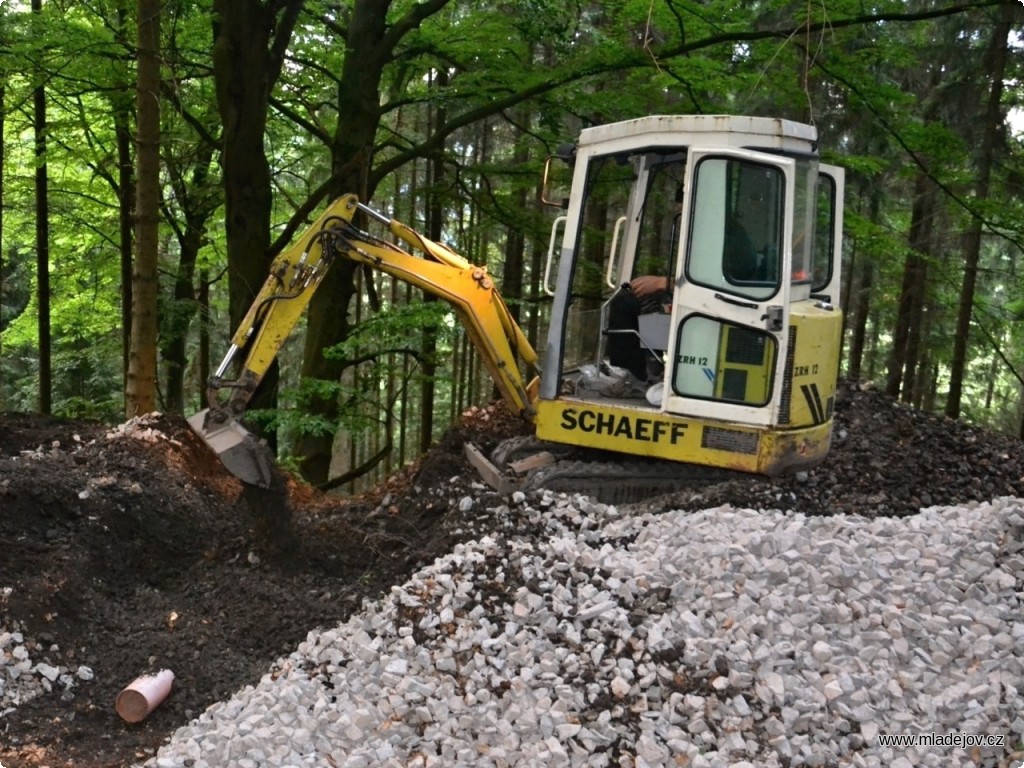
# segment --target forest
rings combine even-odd
[[[1024,102],[1024,8],[1018,0],[576,0],[90,0],[7,0],[0,9],[0,410],[115,422],[152,411],[189,414],[204,406],[206,384],[275,258],[337,195],[352,193],[490,271],[534,347],[542,346],[550,303],[541,280],[554,212],[540,202],[539,186],[545,159],[585,128],[644,115],[725,114],[784,118],[816,126],[823,160],[846,172],[842,376],[871,384],[917,408],[1024,438]],[[355,489],[393,471],[426,450],[465,409],[494,399],[492,382],[447,306],[390,277],[342,261],[335,263],[254,400],[250,416],[276,445],[281,460],[318,486]]]

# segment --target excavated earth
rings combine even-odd
[[[428,455],[357,499],[325,496],[283,475],[269,492],[241,487],[178,417],[150,417],[115,426],[0,414],[0,678],[28,654],[34,686],[16,689],[17,680],[0,680],[0,763],[6,768],[123,768],[147,759],[176,728],[243,686],[257,682],[273,660],[291,651],[314,627],[333,626],[458,543],[487,531],[489,511],[503,500],[483,486],[463,459],[463,443],[470,439],[485,449],[524,429],[499,405],[469,412]],[[790,509],[809,514],[910,515],[925,507],[1024,495],[1024,442],[906,408],[872,389],[844,384],[837,399],[833,449],[823,466],[783,479],[750,478],[674,492],[637,505],[645,510],[704,509],[727,503],[737,507]],[[119,717],[114,705],[118,692],[139,675],[170,668],[176,679],[171,695],[144,722],[129,724]]]

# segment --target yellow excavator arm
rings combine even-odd
[[[363,263],[447,301],[455,310],[510,409],[532,420],[536,393],[537,354],[510,313],[485,267],[476,266],[445,246],[428,239],[401,222],[389,218],[359,202],[355,195],[345,195],[333,201],[302,238],[275,259],[265,282],[233,336],[229,350],[209,382],[207,395],[209,407],[189,419],[190,425],[208,442],[231,472],[247,483],[266,487],[270,484],[272,459],[238,422],[255,390],[295,326],[334,260],[340,257]],[[357,228],[352,220],[359,211],[383,225],[391,235],[424,254],[418,257],[394,244]],[[520,369],[520,363],[532,379],[529,384]],[[237,365],[238,374],[228,379],[229,371]],[[225,401],[223,390],[231,392]]]

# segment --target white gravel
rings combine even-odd
[[[292,654],[275,662],[258,685],[244,688],[177,731],[146,768],[244,768],[466,766],[636,766],[764,768],[795,766],[1019,766],[1024,730],[1024,615],[1020,612],[1024,566],[1024,500],[1007,498],[972,507],[930,508],[904,519],[839,516],[821,519],[779,512],[731,509],[634,515],[578,497],[516,495],[511,506],[492,510],[496,521],[542,520],[548,538],[486,537],[458,548],[337,628],[314,631]],[[929,739],[931,744],[887,746],[887,735]]]
[[[0,720],[15,710],[21,705],[45,693],[60,690],[62,701],[71,701],[74,697],[73,689],[79,684],[91,681],[95,677],[92,668],[82,665],[74,667],[51,665],[49,659],[51,654],[55,656],[60,650],[59,646],[52,644],[46,647],[25,636],[20,623],[16,622],[9,626],[0,623]],[[6,608],[6,602],[14,590],[10,587],[0,587],[0,609]]]

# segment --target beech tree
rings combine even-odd
[[[38,343],[39,347],[38,406],[41,413],[50,414],[52,409],[52,370],[50,301],[51,297],[49,271],[50,264],[49,247],[50,243],[49,222],[49,183],[48,179],[46,91],[42,83],[38,83],[33,90],[33,122],[35,141],[35,212],[36,284]],[[37,21],[42,11],[42,0],[32,0],[32,11]]]
[[[160,23],[160,0],[137,0],[138,49],[137,64],[137,121],[136,178],[137,184],[135,256],[132,278],[132,319],[125,410],[129,417],[151,412],[156,408],[157,356],[157,317],[160,180]]]

